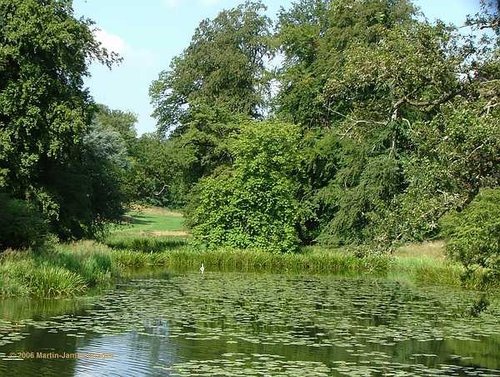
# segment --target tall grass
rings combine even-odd
[[[264,271],[280,273],[287,272],[294,272],[345,274],[367,273],[380,275],[385,273],[389,265],[389,258],[381,256],[358,258],[350,254],[329,252],[309,254],[278,254],[255,250],[222,249],[202,251],[187,247],[166,252],[149,254],[130,251],[115,251],[111,253],[113,260],[119,265],[126,268],[138,268],[150,266],[186,270],[197,270],[203,262],[207,270],[222,271],[240,271],[245,272]]]
[[[111,248],[121,250],[127,250],[147,252],[157,252],[179,248],[187,245],[189,240],[185,237],[180,237],[164,236],[148,237],[125,234],[115,234],[106,238],[103,242],[105,245]]]
[[[388,273],[388,277],[418,283],[416,284],[434,285],[461,286],[461,277],[463,273],[463,267],[455,263],[449,261],[426,256],[404,257],[394,256],[391,261]]]
[[[40,265],[28,256],[24,259],[2,261],[4,262],[0,265],[0,292],[3,297],[35,296],[46,297],[63,296],[81,293],[87,288],[84,279],[77,274],[61,267],[44,264]]]
[[[420,284],[460,286],[463,268],[442,258],[426,255],[377,255],[361,257],[343,251],[314,248],[305,249],[300,253],[278,254],[254,250],[219,249],[215,250],[202,250],[185,245],[157,252],[144,252],[127,249],[112,249],[103,244],[88,241],[59,245],[40,254],[29,252],[11,252],[0,256],[0,296],[34,296],[49,297],[81,294],[90,288],[107,286],[119,278],[128,276],[135,270],[158,270],[197,271],[203,262],[207,271],[224,271],[327,274],[348,275],[367,275],[400,279]]]
[[[61,245],[36,253],[31,251],[25,252],[9,252],[2,255],[0,259],[0,295],[5,297],[22,296],[55,297],[74,295],[83,293],[89,288],[110,284],[117,271],[113,267],[109,253],[99,249],[98,244],[88,242],[71,245]]]

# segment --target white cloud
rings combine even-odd
[[[157,61],[156,56],[152,51],[142,48],[136,48],[131,46],[122,38],[103,29],[98,29],[94,31],[95,38],[101,43],[103,47],[110,51],[114,52],[124,59],[123,64],[127,64],[137,66],[153,67]]]
[[[95,38],[101,43],[103,47],[110,51],[112,51],[121,55],[124,55],[129,48],[125,42],[122,38],[116,35],[109,33],[102,29],[98,29],[94,31]]]

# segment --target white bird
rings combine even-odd
[[[204,266],[203,262],[200,268],[200,272],[203,274],[205,269]]]

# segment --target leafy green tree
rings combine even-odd
[[[97,224],[115,215],[102,206],[94,206],[97,195],[91,190],[94,183],[90,183],[84,138],[93,117],[93,101],[83,86],[83,79],[88,73],[87,68],[90,62],[96,60],[109,66],[118,58],[113,54],[108,54],[94,38],[91,21],[74,17],[70,0],[49,0],[42,2],[34,0],[0,0],[0,189],[14,198],[34,204],[50,222],[52,230],[65,237],[71,237],[91,233]]]
[[[195,187],[188,214],[189,222],[195,236],[208,247],[227,246],[242,248],[257,248],[273,251],[290,252],[297,247],[298,241],[296,225],[298,204],[296,197],[297,184],[292,177],[301,157],[298,148],[300,133],[297,127],[289,124],[276,122],[253,122],[242,125],[241,131],[230,143],[229,150],[234,160],[233,165],[216,171],[213,175],[203,178]]]
[[[467,270],[466,278],[473,272],[480,272],[484,280],[483,283],[494,282],[500,277],[500,188],[482,190],[470,204],[461,212],[452,212],[442,220],[443,226],[443,234],[447,238],[446,249],[450,256],[464,264]]]
[[[415,14],[415,9],[408,0],[385,1],[369,0],[352,2],[347,0],[301,0],[294,3],[291,8],[280,11],[276,38],[284,57],[283,65],[279,72],[280,90],[276,99],[276,109],[277,113],[306,128],[328,127],[339,118],[338,112],[346,112],[342,107],[349,106],[350,101],[331,101],[327,92],[329,82],[341,73],[350,49],[358,47],[370,50],[370,46],[375,46],[384,39],[388,31],[396,26],[412,22],[412,18]],[[365,81],[363,76],[358,76],[360,84]]]
[[[184,132],[188,122],[194,118],[190,116],[193,106],[208,105],[225,109],[230,112],[256,117],[262,109],[264,95],[267,85],[266,59],[269,55],[270,21],[263,13],[266,8],[261,2],[248,1],[232,9],[223,11],[212,20],[208,19],[202,21],[196,30],[189,46],[181,55],[173,59],[169,70],[163,71],[157,80],[151,85],[150,92],[155,109],[154,114],[158,120],[160,133],[164,135],[177,126],[175,134]]]
[[[303,208],[301,212],[304,240],[318,239],[325,243],[344,244],[376,241],[386,245],[395,240],[415,240],[436,234],[439,217],[452,208],[463,206],[476,195],[480,187],[496,185],[497,122],[494,116],[497,99],[497,52],[489,46],[479,44],[472,39],[463,39],[456,30],[441,23],[431,24],[416,18],[418,13],[409,1],[327,1],[301,0],[280,15],[278,37],[285,55],[285,62],[280,74],[281,88],[277,98],[277,112],[281,117],[298,122],[305,131],[304,146],[311,151],[305,167],[306,177],[301,188]],[[331,146],[327,159],[322,149],[325,144]],[[459,130],[464,144],[453,134]]]
[[[97,106],[97,110],[94,116],[94,123],[99,124],[101,128],[117,132],[125,143],[130,154],[137,137],[135,126],[137,122],[137,116],[130,112],[115,109],[111,109],[105,105],[99,104]]]
[[[135,126],[137,122],[137,117],[130,112],[119,110],[111,109],[99,103],[89,132],[85,137],[86,144],[93,149],[95,154],[108,164],[110,173],[114,176],[115,180],[119,185],[119,190],[121,195],[116,196],[125,203],[134,200],[138,200],[137,193],[141,186],[135,177],[137,165],[143,162],[138,156],[138,141]]]
[[[132,200],[158,206],[179,207],[184,201],[184,193],[182,190],[180,178],[183,170],[179,164],[183,163],[187,163],[187,155],[186,151],[180,150],[172,151],[173,147],[171,141],[166,141],[154,134],[145,134],[136,140],[134,149],[132,153],[133,163],[128,175],[127,182],[131,195]]]
[[[8,248],[17,249],[22,249],[32,247],[37,247],[43,243],[48,234],[48,228],[45,220],[37,209],[25,201],[10,198],[5,194],[0,193],[0,251]]]
[[[200,178],[210,175],[217,168],[231,162],[226,143],[227,139],[237,132],[238,125],[242,120],[260,117],[264,111],[266,94],[269,87],[269,73],[266,68],[266,61],[270,56],[270,21],[263,13],[266,7],[260,2],[249,1],[232,9],[223,11],[212,20],[207,19],[201,22],[186,50],[173,60],[169,70],[163,71],[158,79],[151,85],[150,92],[159,126],[158,130],[160,135],[169,138],[167,150],[170,155],[169,159],[181,172],[173,174],[173,178],[164,180],[160,187],[168,187],[172,194],[170,200],[177,194],[176,205],[184,204],[188,193]],[[183,156],[182,162],[178,157]]]

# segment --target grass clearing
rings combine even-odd
[[[175,249],[187,245],[190,238],[188,231],[183,227],[184,219],[181,213],[157,207],[135,207],[133,210],[127,213],[126,218],[128,219],[126,224],[115,226],[110,233],[102,242],[107,246],[116,250],[128,250],[140,252],[156,252]]]
[[[113,236],[118,234],[127,235],[144,236],[167,235],[169,234],[161,234],[167,232],[180,234],[178,235],[187,237],[188,233],[184,226],[184,220],[183,216],[180,212],[176,212],[156,207],[135,207],[123,217],[125,224],[117,226],[112,231]]]

